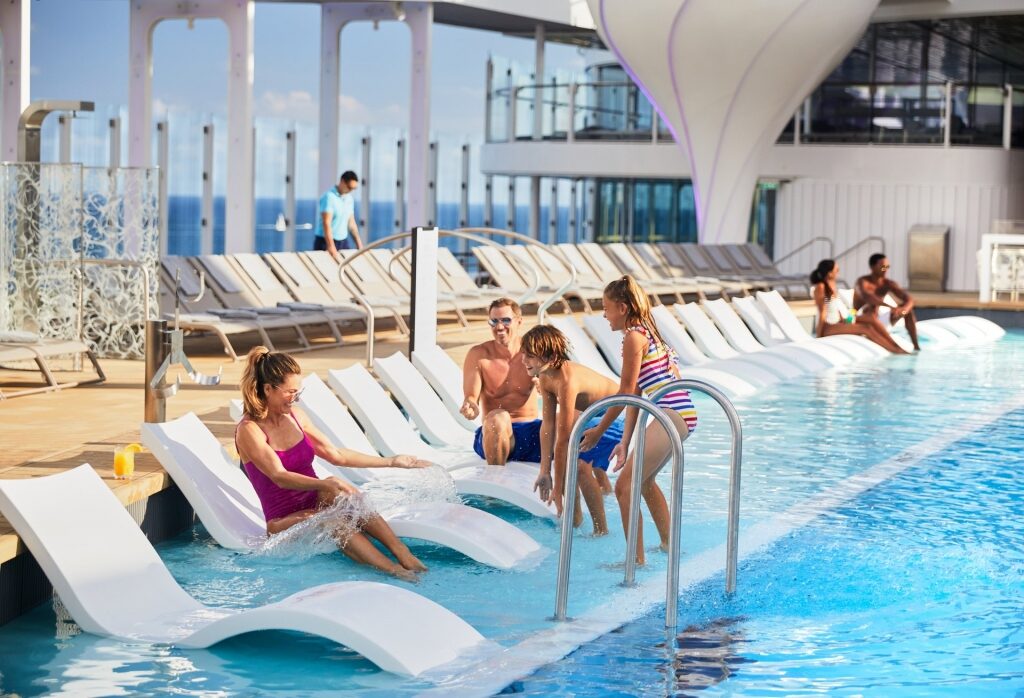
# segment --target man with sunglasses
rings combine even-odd
[[[522,359],[520,342],[522,315],[519,305],[510,298],[497,298],[489,305],[488,321],[493,339],[471,348],[464,363],[464,402],[459,412],[470,421],[482,415],[482,423],[475,433],[474,450],[491,465],[503,465],[509,461],[540,462],[540,428],[534,390],[534,381],[527,371]]]
[[[884,316],[888,314],[888,323],[893,326],[902,318],[916,352],[920,350],[916,328],[916,318],[913,311],[914,303],[913,297],[898,284],[886,276],[891,266],[888,259],[883,253],[875,253],[869,259],[871,273],[858,279],[855,288],[854,305],[860,312],[857,318],[858,323],[873,324],[883,331],[887,331],[883,323]],[[887,295],[896,300],[900,304],[894,307],[886,303]]]

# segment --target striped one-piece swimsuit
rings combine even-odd
[[[634,331],[643,335],[648,341],[647,350],[642,359],[638,380],[638,384],[644,395],[650,398],[658,389],[679,378],[672,368],[679,363],[674,351],[662,343],[657,342],[649,330],[640,325],[627,328],[626,332]],[[684,419],[690,433],[694,430],[697,424],[697,412],[689,392],[684,389],[670,391],[660,398],[656,404],[664,409],[674,410]]]

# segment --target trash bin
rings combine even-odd
[[[948,249],[949,225],[913,225],[908,234],[908,284],[910,290],[923,291],[945,291],[948,273]]]

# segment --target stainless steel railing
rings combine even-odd
[[[652,396],[653,400],[633,395],[614,395],[595,402],[582,412],[569,437],[570,448],[568,453],[558,570],[556,581],[555,621],[567,621],[568,589],[572,542],[572,521],[575,508],[578,473],[576,463],[579,456],[579,441],[586,423],[595,414],[618,405],[638,408],[641,412],[635,437],[630,516],[628,527],[623,585],[632,586],[635,582],[636,558],[643,465],[635,460],[644,452],[647,415],[651,415],[665,429],[670,441],[673,470],[670,497],[670,523],[666,596],[665,628],[675,628],[678,610],[679,564],[684,474],[684,458],[682,440],[674,424],[654,402],[663,395],[673,390],[686,389],[707,394],[722,406],[729,420],[732,432],[728,524],[726,552],[726,592],[735,592],[738,560],[738,536],[742,447],[742,425],[735,407],[725,394],[709,383],[696,379],[679,379],[665,386]]]

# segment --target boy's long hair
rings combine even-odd
[[[650,334],[658,345],[663,347],[667,346],[659,332],[651,311],[651,306],[647,295],[632,276],[628,274],[606,285],[604,295],[609,301],[626,304],[627,310],[627,327],[639,325],[645,328]]]
[[[301,369],[297,361],[287,353],[271,352],[266,346],[256,346],[249,352],[246,365],[240,380],[240,386],[245,416],[252,420],[259,421],[267,417],[266,386],[280,386],[289,375],[301,375]]]
[[[566,362],[570,360],[570,343],[564,334],[552,325],[542,324],[532,328],[523,335],[521,342],[521,349],[525,354],[539,358],[547,363],[551,363],[554,368],[559,368]]]

